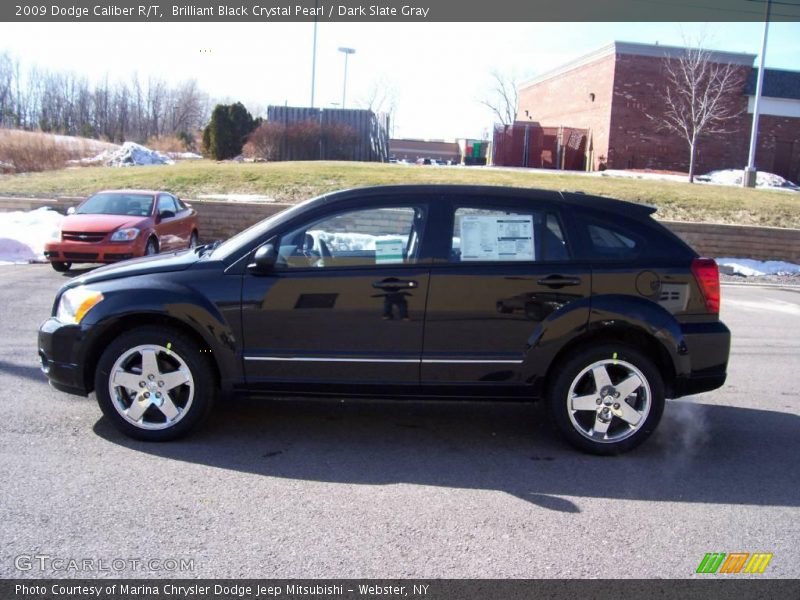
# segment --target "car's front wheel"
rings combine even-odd
[[[548,402],[556,425],[571,444],[586,452],[602,455],[616,454],[633,449],[649,437],[661,419],[664,407],[664,384],[659,370],[649,358],[637,349],[619,344],[608,344],[585,349],[556,367],[556,374],[548,387]]]
[[[54,270],[61,273],[69,271],[71,267],[72,263],[70,262],[52,261],[51,265]]]
[[[151,256],[159,253],[159,249],[158,243],[155,238],[151,237],[147,242],[144,253],[145,256]]]
[[[152,327],[142,327],[121,335],[110,344],[99,360],[95,377],[95,389],[98,402],[103,413],[120,431],[133,438],[151,441],[165,441],[184,435],[200,423],[210,410],[216,393],[216,384],[208,358],[202,354],[201,349],[193,340],[179,331]]]

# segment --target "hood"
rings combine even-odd
[[[185,270],[199,260],[199,254],[193,250],[183,250],[176,252],[156,255],[127,260],[122,262],[97,268],[82,276],[74,279],[69,285],[70,287],[126,277],[166,272],[172,272]]]
[[[128,227],[135,227],[146,221],[147,217],[124,215],[88,214],[74,214],[65,217],[62,222],[61,227],[62,231],[96,233],[113,231],[119,228]]]

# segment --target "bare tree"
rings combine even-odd
[[[490,108],[500,123],[504,126],[509,126],[513,124],[516,118],[518,103],[518,88],[517,81],[511,76],[502,74],[498,71],[494,71],[490,74],[493,80],[493,87],[488,97],[480,101],[480,103]]]
[[[377,114],[382,112],[390,114],[395,111],[397,103],[398,89],[392,78],[384,74],[373,81],[368,89],[356,102],[357,106],[370,110]]]
[[[128,83],[121,81],[110,83],[108,75],[93,85],[84,77],[74,73],[46,70],[31,64],[23,72],[20,61],[5,52],[0,52],[0,127],[17,127],[91,137],[102,137],[111,141],[121,142],[126,140],[145,141],[153,135],[167,135],[181,133],[187,138],[204,124],[210,111],[210,100],[193,79],[173,85],[152,77],[144,81],[134,72]]]
[[[687,47],[682,55],[677,58],[666,58],[664,64],[666,86],[664,94],[664,113],[656,115],[647,114],[648,118],[658,124],[660,128],[677,134],[687,143],[689,151],[689,183],[694,181],[696,154],[702,138],[708,135],[729,133],[734,130],[730,127],[730,121],[742,113],[741,92],[744,81],[741,66],[717,61],[711,51],[698,46]]]
[[[13,126],[15,121],[14,117],[16,110],[14,99],[15,73],[15,64],[13,59],[5,52],[0,55],[0,126]]]

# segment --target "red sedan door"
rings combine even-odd
[[[188,237],[184,240],[182,236],[181,217],[178,213],[178,209],[175,200],[170,194],[163,193],[158,195],[158,201],[156,221],[156,230],[159,238],[160,252],[185,248],[188,244]]]
[[[183,242],[181,247],[183,248],[188,247],[191,239],[192,233],[197,230],[197,222],[196,211],[185,204],[178,198],[174,197],[177,210],[177,214],[180,224],[180,235]]]

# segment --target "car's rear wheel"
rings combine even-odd
[[[148,239],[145,249],[144,254],[146,256],[158,254],[159,250],[158,241],[152,237]]]
[[[649,358],[637,349],[619,344],[608,344],[585,349],[556,367],[556,374],[548,387],[548,403],[557,426],[571,444],[586,452],[602,455],[616,454],[633,449],[649,437],[661,419],[664,407],[664,384],[659,370]]]
[[[190,237],[189,244],[188,248],[191,249],[195,248],[198,244],[199,239],[197,231],[193,231]]]
[[[72,263],[70,262],[65,262],[55,261],[50,263],[52,267],[55,271],[63,273],[68,271],[71,267]]]
[[[142,327],[121,335],[110,344],[99,360],[95,377],[95,388],[98,402],[105,416],[123,433],[133,438],[151,441],[166,441],[182,436],[200,423],[210,410],[216,393],[216,383],[213,376],[213,370],[197,343],[179,331],[152,327]]]

